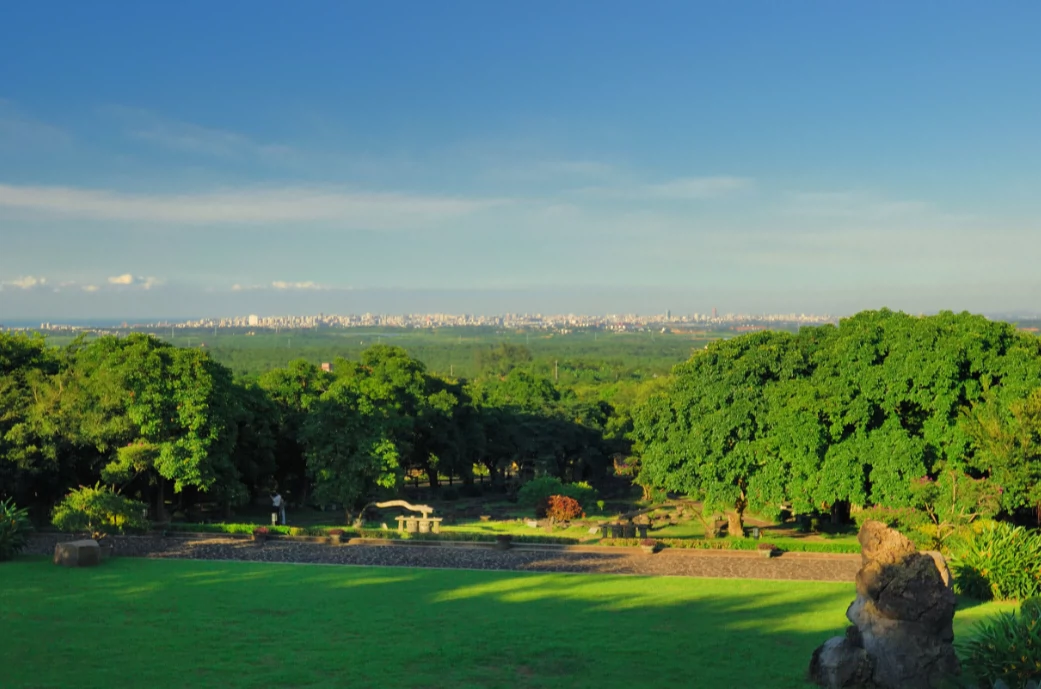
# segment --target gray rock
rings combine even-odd
[[[92,539],[74,541],[60,542],[55,545],[53,564],[69,567],[75,567],[94,566],[99,564],[101,560],[101,552],[98,542]]]
[[[857,597],[846,612],[852,625],[845,637],[832,638],[814,652],[810,667],[810,678],[821,686],[832,688],[861,687],[927,689],[939,686],[961,670],[953,647],[953,621],[955,602],[948,566],[940,553],[918,553],[912,543],[902,535],[880,523],[866,522],[858,538],[861,544],[863,564],[856,577]]]
[[[872,674],[873,664],[865,649],[856,646],[854,642],[845,637],[834,637],[826,642],[814,652],[811,662],[810,680],[826,687],[857,687],[869,682]]]

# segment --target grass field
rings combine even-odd
[[[0,564],[0,683],[5,689],[173,687],[216,688],[378,687],[382,689],[586,687],[593,689],[652,687],[804,687],[803,674],[814,646],[844,628],[844,612],[854,593],[848,584],[398,569],[114,559],[95,569],[61,569],[38,557]],[[996,605],[969,605],[956,616],[956,632],[997,609]]]

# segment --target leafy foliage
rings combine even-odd
[[[119,533],[135,530],[142,530],[148,528],[148,522],[142,513],[147,509],[144,503],[124,497],[109,487],[98,484],[93,487],[82,487],[72,491],[58,504],[53,513],[52,523],[58,530],[69,532],[89,531],[94,539],[102,538],[111,531]]]
[[[27,509],[17,507],[11,499],[0,500],[0,561],[9,560],[20,552],[28,542],[29,533],[33,530],[29,519]]]
[[[983,681],[994,687],[999,682],[1014,689],[1026,688],[1032,680],[1036,685],[1041,679],[1041,599],[1034,598],[1024,602],[1019,612],[1000,613],[996,618],[976,624],[972,638],[959,647],[964,672],[979,681]]]
[[[1041,595],[1041,532],[1032,533],[1021,527],[1013,527],[1000,521],[980,525],[967,540],[955,549],[956,560],[955,571],[956,583],[960,593],[982,600],[1022,600]]]

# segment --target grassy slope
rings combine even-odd
[[[814,646],[844,628],[844,609],[853,595],[850,584],[535,574],[444,570],[390,569],[116,559],[95,570],[60,569],[37,557],[0,565],[0,666],[5,689],[84,686],[123,687],[261,688],[280,687],[482,688],[692,686],[723,687],[803,687],[802,674]],[[958,614],[958,629],[996,609],[982,604]]]

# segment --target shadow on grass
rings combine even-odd
[[[89,570],[59,569],[42,560],[28,559],[0,566],[0,622],[11,640],[0,646],[7,687],[78,686],[136,687],[141,686],[246,687],[275,685],[298,687],[583,687],[604,689],[652,686],[759,687],[804,687],[803,674],[814,646],[844,628],[843,614],[853,592],[849,584],[608,576],[451,570],[281,566],[259,563],[144,560],[126,558]],[[105,647],[104,662],[98,662],[99,643]]]

